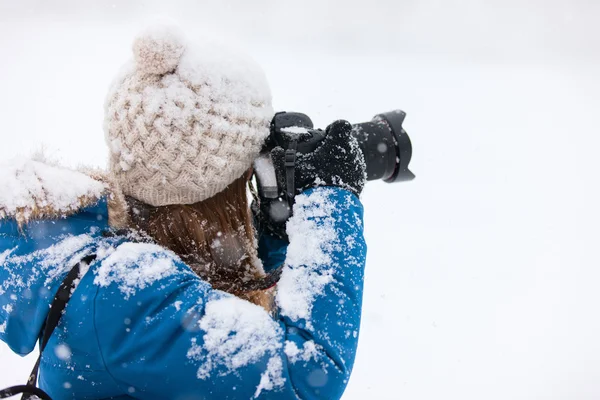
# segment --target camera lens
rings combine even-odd
[[[400,110],[396,110],[376,115],[372,121],[353,125],[353,134],[357,139],[364,155],[367,169],[367,180],[374,180],[381,179],[388,183],[412,180],[415,176],[408,168],[412,154],[412,146],[409,137],[402,127],[406,114]]]

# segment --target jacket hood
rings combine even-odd
[[[90,206],[94,205],[102,198],[106,198],[109,211],[109,222],[112,227],[123,228],[127,226],[127,208],[125,198],[113,177],[104,171],[91,169],[74,170],[47,162],[18,157],[0,164],[0,220],[14,219],[20,227],[31,221],[47,219],[52,220],[63,218],[73,215]]]

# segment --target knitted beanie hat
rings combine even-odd
[[[174,27],[156,26],[137,36],[133,45],[134,61],[127,64],[111,88],[105,104],[105,137],[110,150],[110,169],[124,193],[150,205],[189,204],[204,200],[223,190],[251,166],[269,133],[269,124],[273,114],[270,91],[264,73],[253,61],[215,46],[188,44]]]

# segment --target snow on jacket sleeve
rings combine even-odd
[[[100,286],[95,299],[95,325],[99,348],[107,370],[124,393],[143,399],[296,399],[336,399],[341,397],[350,376],[358,339],[366,249],[362,232],[362,206],[353,194],[338,188],[318,188],[297,196],[293,216],[288,224],[289,244],[285,266],[278,288],[276,318],[272,317],[260,307],[214,289],[191,272],[187,266],[164,251],[157,252],[154,245],[139,243],[123,243],[95,269],[95,283]]]

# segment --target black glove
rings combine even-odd
[[[301,193],[304,189],[320,186],[337,186],[348,190],[357,195],[361,193],[366,180],[366,166],[363,154],[355,137],[351,135],[352,126],[347,121],[339,120],[328,126],[326,130],[326,136],[312,152],[304,154],[296,153],[294,177],[295,194]],[[252,204],[255,226],[259,232],[266,232],[287,241],[286,226],[287,221],[291,213],[291,203],[285,193],[287,185],[285,161],[285,150],[281,147],[275,147],[271,153],[280,192],[278,199],[266,199],[259,195]]]
[[[315,150],[307,154],[296,153],[294,181],[297,195],[307,188],[322,186],[335,186],[347,189],[358,196],[362,192],[366,179],[366,166],[363,154],[355,137],[351,135],[352,128],[351,124],[344,120],[338,120],[327,127],[325,137]],[[276,146],[271,152],[279,187],[286,188],[285,149]]]

